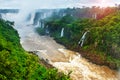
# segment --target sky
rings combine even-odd
[[[48,8],[46,9],[53,8],[51,9],[56,8],[62,8],[75,7],[90,6],[88,7],[93,6],[100,6],[104,7],[109,6],[113,6],[117,3],[118,4],[120,4],[120,0],[0,0],[0,9],[9,8],[22,9],[26,8],[37,9],[44,9]]]

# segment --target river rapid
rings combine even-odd
[[[36,33],[35,28],[37,26],[33,26],[31,23],[31,22],[21,22],[22,20],[22,18],[20,18],[20,15],[14,16],[17,14],[3,14],[2,17],[7,20],[10,20],[15,21],[15,25],[14,27],[18,32],[19,34],[22,47],[27,51],[37,51],[37,53],[36,53],[41,60],[42,58],[48,62],[50,64],[57,68],[58,70],[63,72],[67,74],[71,72],[70,76],[72,80],[120,80],[120,73],[119,73],[116,71],[112,70],[109,68],[105,66],[102,66],[91,63],[91,62],[84,58],[78,53],[67,49],[63,46],[57,43],[56,43],[54,39],[48,36],[41,36]],[[32,20],[33,20],[34,19],[30,19]],[[19,18],[19,22],[18,20]]]
[[[48,36],[42,36],[38,35],[35,31],[35,26],[23,24],[19,24],[21,25],[16,25],[15,30],[16,28],[21,38],[21,43],[23,47],[26,51],[37,51],[37,53],[36,54],[40,57],[38,58],[42,58],[55,67],[60,71],[61,71],[67,74],[70,72],[73,72],[70,75],[71,79],[74,80],[120,80],[118,73],[116,71],[112,70],[105,66],[101,66],[94,64],[90,62],[86,59],[82,57],[79,53],[72,51],[68,50],[63,46],[57,43],[56,43],[54,39]]]

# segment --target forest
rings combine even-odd
[[[82,10],[81,10],[77,8],[63,10],[67,12],[66,13],[63,17],[57,15],[57,14],[52,16],[52,17],[45,19],[45,25],[47,25],[43,28],[38,27],[36,30],[40,35],[49,35],[55,39],[57,42],[62,44],[66,46],[66,48],[73,50],[78,52],[83,56],[94,63],[101,65],[105,65],[108,66],[113,69],[117,69],[120,68],[120,26],[120,7],[111,7],[103,9],[102,9],[98,7],[92,7],[91,9],[89,8],[85,8]],[[85,32],[87,32],[83,46],[81,47],[78,43]],[[61,31],[63,27],[64,29],[64,34],[61,38]],[[97,13],[96,16],[92,17],[92,14],[96,12]],[[83,11],[83,16],[82,14]],[[49,34],[48,33],[49,30]],[[79,12],[76,12],[77,11]],[[84,14],[85,13],[87,14]]]
[[[6,21],[2,19],[0,19],[0,80],[54,80],[52,79],[57,80],[69,80],[69,75],[65,75],[64,73],[58,72],[58,70],[54,68],[49,68],[49,69],[41,64],[40,65],[40,61],[39,58],[35,55],[29,53],[25,51],[22,47],[20,43],[20,38],[17,31],[13,28],[14,24],[14,22]]]

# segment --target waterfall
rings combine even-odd
[[[43,21],[41,20],[40,19],[39,24],[40,28],[44,28],[45,26]]]
[[[14,20],[16,19],[12,19],[16,17],[17,13],[9,13],[3,14],[2,12],[1,17],[2,18],[5,20],[15,21]]]
[[[39,19],[39,27],[41,27],[41,21]]]
[[[35,27],[39,27],[40,25],[39,20],[36,25],[35,26]]]
[[[30,24],[33,24],[34,22],[35,13],[33,13],[35,12],[31,13],[30,22]]]
[[[62,28],[61,33],[61,37],[65,36],[64,35],[64,28]]]
[[[46,60],[49,63],[55,67],[60,71],[62,71],[67,74],[71,71],[73,72],[70,75],[70,77],[74,80],[120,80],[120,79],[116,79],[116,75],[114,71],[110,70],[108,67],[96,65],[97,64],[93,64],[75,52],[67,50],[66,50],[64,46],[60,45],[53,40],[55,39],[48,37],[50,36],[41,36],[37,34],[34,30],[34,25],[32,25],[27,26],[26,23],[22,23],[24,22],[24,17],[26,20],[26,15],[25,17],[22,13],[18,14],[14,14],[10,13],[12,14],[3,14],[2,17],[13,21],[14,19],[16,24],[16,21],[19,22],[19,25],[18,25],[13,28],[17,29],[19,34],[21,38],[21,43],[23,48],[28,51],[38,51],[38,53],[36,53],[40,59],[42,58]],[[80,45],[83,46],[84,41],[86,37],[88,31],[86,31],[82,36],[79,42]],[[64,35],[64,28],[63,28],[59,30],[61,30],[61,35],[59,36],[63,37]],[[39,20],[39,23],[37,24],[41,25],[42,24],[41,28],[42,27],[43,29],[44,22]],[[33,24],[33,18],[32,20],[34,14],[32,14],[30,20],[29,18],[29,22],[31,19],[31,23]],[[46,27],[46,33],[48,29],[49,30],[47,26]],[[57,49],[62,49],[61,51]],[[120,76],[118,73],[118,77]]]
[[[41,27],[40,21],[38,20],[36,25],[35,26],[35,27],[39,27],[40,26]]]
[[[94,18],[97,19],[97,15],[96,12]]]
[[[92,18],[97,19],[97,14],[95,12],[92,16]]]
[[[40,29],[42,26],[42,21],[40,19],[39,24]]]
[[[86,35],[88,32],[87,30],[83,35],[79,42],[77,43],[82,47],[83,46]]]
[[[45,26],[43,21],[42,26],[43,29]]]
[[[45,29],[47,36],[49,34],[48,25],[46,27],[46,31]]]
[[[48,16],[47,15],[45,12],[43,15],[43,19],[44,19]]]

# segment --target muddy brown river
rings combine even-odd
[[[42,58],[48,61],[48,63],[49,63],[58,69],[58,70],[63,72],[67,74],[70,72],[73,72],[70,75],[71,79],[74,80],[120,80],[118,73],[119,72],[115,72],[117,71],[112,70],[105,66],[101,66],[94,64],[90,62],[88,62],[88,60],[82,57],[79,53],[72,51],[68,50],[63,46],[57,43],[56,43],[54,39],[48,36],[41,36],[36,33],[34,29],[35,27],[31,25],[22,24],[20,25],[16,25],[15,29],[17,29],[19,34],[21,38],[21,43],[24,49],[28,51],[37,51],[37,53],[36,54],[40,57],[38,58]]]

